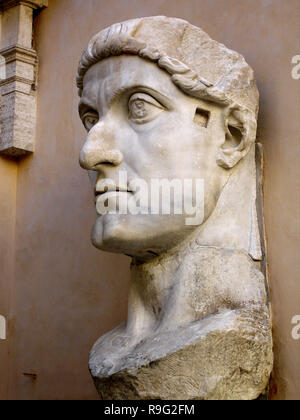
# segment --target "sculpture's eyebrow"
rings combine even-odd
[[[117,88],[108,94],[108,107],[110,107],[114,102],[116,100],[124,93],[128,91],[130,91],[131,87],[129,86],[124,86]]]
[[[164,94],[155,89],[148,86],[146,86],[138,84],[139,85],[124,86],[120,87],[113,91],[109,94],[108,106],[110,107],[122,94],[126,93],[131,94],[135,93],[140,92],[146,93],[157,98],[157,100],[161,102],[161,104],[171,109],[172,105],[172,100]]]
[[[107,103],[106,105],[108,108],[111,107],[114,102],[124,93],[131,94],[139,92],[143,92],[155,97],[162,105],[169,109],[173,109],[173,102],[171,98],[153,88],[143,85],[139,84],[137,85],[128,85],[122,86],[110,91],[106,87],[107,91],[106,93],[107,95]],[[81,119],[85,112],[91,110],[97,112],[97,108],[93,102],[89,101],[87,97],[82,97],[79,102],[78,108]]]

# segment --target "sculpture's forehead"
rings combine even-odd
[[[83,88],[82,101],[89,100],[99,101],[99,95],[107,104],[113,96],[119,91],[137,87],[143,87],[152,89],[173,100],[186,96],[172,83],[170,75],[165,71],[159,68],[156,64],[136,56],[132,56],[122,55],[123,56],[110,57],[99,62],[92,66],[85,75],[83,83]]]

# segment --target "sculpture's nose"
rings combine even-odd
[[[98,123],[94,126],[90,132],[86,141],[80,153],[80,157],[79,161],[82,168],[89,170],[97,170],[99,165],[104,164],[111,164],[117,166],[121,164],[123,160],[123,155],[120,150],[114,148],[114,137],[113,130],[108,128],[106,124],[103,121]]]

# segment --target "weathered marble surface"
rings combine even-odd
[[[99,339],[92,351],[90,361],[90,368],[100,395],[106,399],[256,399],[266,387],[272,365],[272,342],[268,309],[267,309],[264,277],[254,265],[247,254],[237,251],[208,247],[198,247],[194,245],[182,254],[159,261],[154,261],[134,268],[134,279],[146,289],[151,285],[151,278],[155,277],[163,281],[165,275],[176,276],[176,281],[170,293],[166,307],[157,328],[137,336],[129,335],[126,323]],[[147,299],[154,311],[153,290],[148,290]]]
[[[80,154],[80,165],[89,171],[96,198],[97,217],[92,234],[93,245],[102,250],[132,255],[132,273],[127,322],[99,339],[91,352],[90,369],[100,395],[106,399],[154,398],[165,399],[255,399],[265,390],[272,367],[272,341],[267,289],[260,186],[260,160],[255,157],[256,124],[258,108],[258,93],[252,69],[248,66],[243,57],[213,40],[201,30],[180,19],[153,17],[133,20],[115,25],[93,37],[81,59],[77,81],[80,97],[80,116],[89,134]],[[143,178],[149,186],[152,178],[203,179],[205,187],[204,200],[204,216],[201,224],[192,226],[185,223],[187,215],[119,214],[100,214],[98,202],[112,196],[112,191],[104,192],[102,181],[108,178],[116,182],[119,191],[113,193],[115,201],[130,196],[137,200],[137,195],[130,183],[136,177]],[[120,185],[120,171],[126,171],[128,183]]]

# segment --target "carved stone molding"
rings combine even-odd
[[[1,10],[5,10],[19,5],[20,4],[28,6],[35,9],[46,7],[48,6],[48,0],[0,0],[0,4]]]
[[[44,0],[24,0],[20,1],[14,0],[0,1],[1,46],[0,50],[1,62],[2,66],[0,76],[0,93],[2,97],[2,103],[0,117],[1,124],[0,147],[0,153],[17,157],[34,152],[36,117],[36,81],[38,60],[36,51],[32,47],[32,32],[33,10],[46,7],[48,2]]]

